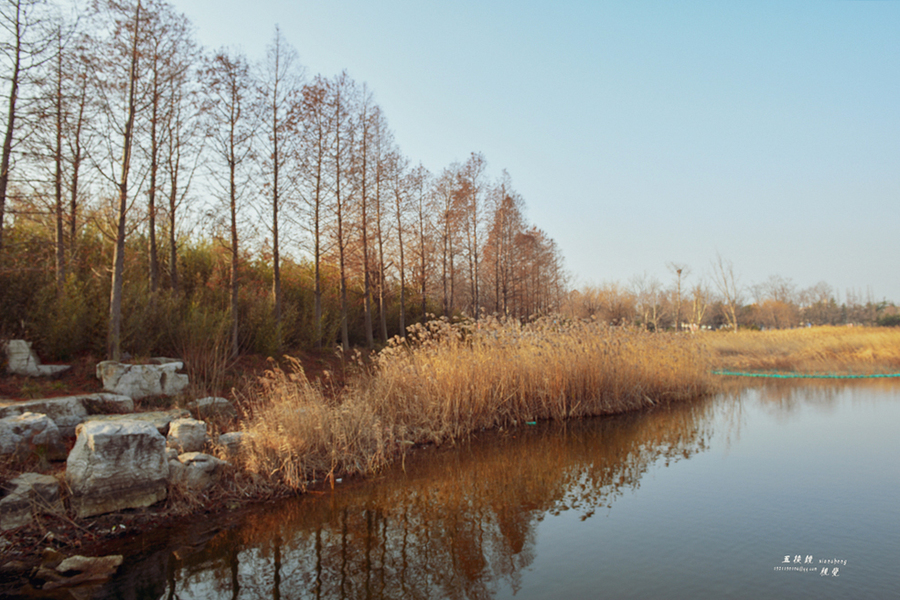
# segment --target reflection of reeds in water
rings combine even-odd
[[[701,343],[706,346],[715,365],[720,368],[753,371],[792,371],[806,373],[900,373],[900,328],[842,327],[815,327],[788,330],[724,332],[710,333],[698,337]]]
[[[487,435],[436,452],[412,453],[405,470],[388,470],[375,484],[351,485],[331,497],[310,496],[253,513],[239,530],[228,532],[208,548],[204,559],[188,561],[191,566],[180,573],[174,592],[190,595],[191,577],[201,586],[203,562],[216,573],[209,578],[227,591],[232,573],[240,573],[240,592],[253,597],[270,596],[278,584],[282,591],[305,589],[317,597],[490,598],[502,582],[515,590],[535,556],[535,527],[549,515],[565,512],[583,520],[608,509],[623,492],[639,487],[640,479],[654,463],[675,461],[704,450],[710,435],[711,403],[697,402],[605,419],[553,423]]]
[[[442,320],[412,328],[406,342],[393,344],[379,354],[373,367],[353,380],[337,398],[330,398],[308,381],[297,363],[289,373],[274,369],[263,379],[247,430],[246,468],[277,477],[290,486],[302,488],[310,478],[346,473],[370,473],[384,466],[411,445],[462,439],[473,432],[549,419],[557,420],[619,413],[660,404],[698,398],[708,391],[707,362],[689,337],[610,328],[596,323],[541,321],[527,326],[490,320],[453,326]]]

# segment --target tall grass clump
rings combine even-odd
[[[698,398],[709,392],[708,364],[700,348],[689,337],[615,328],[603,324],[544,319],[528,325],[490,319],[459,324],[436,320],[411,327],[405,340],[397,338],[354,376],[338,394],[326,394],[322,388],[309,382],[296,362],[288,370],[272,369],[260,383],[247,420],[246,466],[253,471],[277,477],[294,487],[321,474],[372,472],[412,445],[461,439],[479,430],[519,425],[543,419],[559,420],[619,413],[655,405]]]
[[[440,320],[412,327],[406,343],[396,343],[379,354],[376,373],[366,382],[370,401],[385,418],[404,430],[401,434],[416,441],[438,442],[463,437],[474,431],[545,419],[557,420],[619,413],[667,402],[685,400],[703,395],[707,389],[707,365],[698,349],[684,336],[653,334],[642,331],[609,327],[602,323],[547,319],[524,325],[514,321],[487,320],[455,326]]]
[[[347,389],[338,399],[327,393],[322,387],[308,380],[298,360],[287,358],[288,370],[275,366],[262,377],[251,398],[245,399],[244,407],[248,417],[244,426],[246,435],[241,454],[246,469],[275,479],[293,489],[304,489],[308,483],[318,479],[330,479],[333,485],[336,475],[348,473],[371,473],[385,465],[396,448],[390,426],[383,424],[373,405],[362,396],[359,387]]]

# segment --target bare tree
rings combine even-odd
[[[239,354],[239,307],[238,298],[239,282],[238,211],[246,181],[242,172],[253,151],[252,142],[257,122],[254,115],[250,97],[253,87],[247,62],[243,56],[223,50],[208,60],[203,75],[207,97],[204,105],[209,118],[210,135],[213,141],[213,150],[224,169],[216,173],[229,213],[231,268],[230,284],[232,331],[232,356]]]
[[[731,328],[737,333],[738,327],[738,310],[742,302],[742,288],[735,274],[733,265],[731,261],[725,261],[718,252],[717,258],[713,265],[713,281],[722,299],[722,304],[725,318]]]
[[[352,143],[352,139],[355,133],[353,123],[350,117],[350,105],[355,93],[355,85],[346,72],[342,72],[332,83],[329,97],[334,129],[334,144],[331,158],[334,171],[334,201],[332,206],[335,214],[336,232],[336,241],[339,256],[341,317],[341,341],[344,352],[349,350],[349,310],[347,265],[349,236],[348,210],[351,197],[346,188]]]
[[[284,192],[281,173],[285,165],[285,160],[293,154],[283,148],[288,141],[287,134],[292,126],[292,121],[297,115],[291,113],[300,107],[294,100],[300,92],[302,72],[296,50],[283,40],[280,29],[276,26],[274,38],[268,47],[265,65],[263,71],[261,91],[263,100],[269,149],[268,156],[268,164],[271,205],[272,260],[273,276],[274,317],[278,339],[277,346],[281,349],[282,339],[281,323],[282,319],[282,299],[279,230],[279,215],[283,201]]]
[[[674,311],[675,327],[676,331],[681,331],[682,327],[681,305],[683,301],[682,284],[683,279],[687,277],[690,273],[690,268],[683,263],[669,262],[666,266],[676,277],[674,292]]]
[[[3,35],[0,45],[0,52],[5,60],[2,77],[10,84],[7,99],[7,109],[2,150],[0,154],[0,252],[3,248],[3,224],[12,163],[12,155],[19,115],[20,88],[30,71],[39,66],[45,58],[45,53],[53,44],[53,34],[47,31],[46,15],[42,14],[45,4],[42,0],[7,0],[0,5],[0,31]]]
[[[302,89],[300,132],[300,146],[297,150],[301,166],[300,173],[304,180],[304,199],[307,207],[313,241],[315,347],[321,347],[323,332],[322,273],[323,242],[326,198],[330,191],[328,176],[328,165],[333,127],[332,113],[328,107],[328,97],[330,93],[331,84],[322,77],[317,77]]]
[[[486,162],[482,154],[473,152],[459,172],[459,192],[465,212],[465,225],[467,258],[469,267],[469,279],[471,298],[471,309],[472,315],[477,321],[479,314],[480,305],[479,288],[479,274],[481,243],[479,235],[480,229],[484,215],[485,190],[484,174],[486,167]]]
[[[405,250],[403,234],[406,228],[404,217],[408,207],[411,182],[411,178],[408,172],[408,160],[396,152],[392,152],[390,158],[391,182],[394,194],[394,205],[396,221],[397,244],[399,252],[399,327],[401,337],[405,336],[406,330],[405,295],[406,279]]]
[[[122,152],[116,184],[118,189],[116,213],[116,228],[113,261],[108,332],[108,357],[112,360],[121,360],[121,335],[124,258],[126,235],[126,219],[128,207],[129,177],[131,169],[135,119],[137,108],[137,89],[139,78],[139,43],[144,25],[144,19],[140,0],[131,7],[112,7],[121,10],[133,9],[133,17],[123,24],[125,30],[130,37],[130,52],[128,56],[128,74],[126,98],[126,117],[122,134]]]

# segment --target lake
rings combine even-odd
[[[769,381],[689,405],[664,407],[643,413],[564,423],[542,423],[509,431],[487,432],[463,444],[417,450],[393,470],[365,481],[340,482],[330,491],[256,506],[225,521],[199,519],[110,549],[129,554],[117,577],[104,586],[101,596],[132,598],[442,598],[465,599],[488,598],[888,598],[900,591],[900,384],[888,380],[844,381]]]

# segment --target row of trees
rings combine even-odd
[[[331,344],[328,312],[340,313],[339,341],[346,350],[350,346],[353,314],[361,313],[363,338],[351,340],[369,346],[410,325],[409,306],[414,299],[418,319],[431,312],[447,315],[493,312],[522,318],[559,309],[567,291],[561,256],[553,239],[525,221],[525,205],[505,171],[498,179],[488,176],[486,158],[477,152],[435,174],[405,158],[393,139],[386,117],[367,87],[346,74],[307,76],[294,49],[277,28],[264,58],[254,62],[233,49],[206,52],[193,40],[191,23],[162,0],[110,0],[66,15],[63,6],[42,0],[10,0],[2,5],[3,78],[8,84],[4,143],[0,166],[0,277],[21,274],[29,246],[24,231],[53,240],[53,264],[32,261],[28,268],[52,270],[57,294],[65,294],[69,278],[109,277],[108,355],[117,359],[122,352],[123,299],[136,274],[126,277],[126,252],[140,253],[148,295],[187,294],[180,272],[185,249],[199,239],[216,240],[227,252],[231,354],[241,350],[241,289],[248,260],[265,261],[271,280],[271,317],[281,345],[286,314],[300,309],[287,306],[282,281],[283,263],[310,263],[314,346]],[[105,276],[96,264],[77,264],[98,257],[79,252],[79,244],[96,230],[111,246],[110,272]],[[327,281],[333,271],[339,283],[338,307],[328,305]]]
[[[687,265],[670,263],[671,282],[665,284],[656,278],[645,275],[633,278],[628,285],[613,283],[587,286],[569,293],[563,310],[571,316],[600,319],[615,325],[637,325],[653,330],[735,329],[739,328],[778,329],[812,325],[900,325],[900,312],[894,304],[886,301],[876,302],[871,293],[848,291],[842,303],[833,288],[824,281],[801,290],[790,279],[774,275],[762,283],[742,285],[731,263],[718,257],[706,277],[695,277]]]

